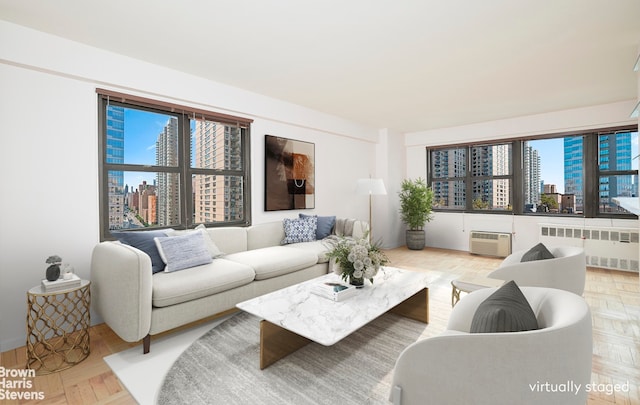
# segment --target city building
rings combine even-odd
[[[207,223],[240,219],[242,215],[242,198],[243,188],[239,177],[230,175],[211,175],[199,174],[193,176],[194,218],[194,223]],[[200,168],[223,170],[237,170],[241,168],[241,136],[240,129],[215,122],[206,120],[196,120],[193,135],[193,152],[195,167]]]
[[[159,172],[157,175],[157,186],[156,190],[157,200],[157,216],[152,223],[160,225],[168,225],[180,223],[179,215],[180,211],[179,190],[179,178],[177,173],[169,173]],[[159,166],[178,166],[178,119],[171,116],[162,131],[158,136],[156,143],[156,164]]]
[[[110,163],[124,163],[124,108],[111,105],[107,109],[107,134],[106,161]],[[122,171],[109,171],[108,178],[109,189],[108,194],[109,220],[109,229],[120,229],[123,227],[125,206],[124,181],[124,175]]]
[[[540,161],[539,151],[525,144],[523,152],[524,200],[524,204],[534,205],[540,203],[540,186],[541,182]]]

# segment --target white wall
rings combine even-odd
[[[99,87],[252,118],[252,216],[254,224],[296,216],[298,211],[264,212],[264,135],[269,134],[314,142],[316,155],[316,208],[306,213],[368,219],[368,199],[355,195],[356,179],[375,174],[379,137],[378,130],[291,104],[115,54],[0,21],[0,170],[3,174],[0,209],[0,352],[25,345],[26,291],[40,282],[46,269],[45,259],[55,253],[74,266],[78,274],[85,278],[90,278],[90,260],[92,248],[99,241],[97,97],[94,88]],[[93,324],[101,320],[92,313]]]
[[[471,125],[419,132],[406,134],[407,152],[406,172],[408,177],[425,177],[427,173],[426,160],[426,147],[459,143],[479,142],[489,140],[521,137],[632,124],[638,123],[629,117],[635,103],[635,100],[516,118]],[[538,242],[537,234],[539,223],[553,223],[577,226],[590,226],[635,228],[639,225],[637,220],[586,219],[580,218],[501,215],[448,213],[438,212],[426,227],[426,240],[427,246],[467,251],[469,246],[469,231],[478,230],[512,233],[513,250],[528,248]]]

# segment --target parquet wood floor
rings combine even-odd
[[[586,286],[584,296],[591,308],[593,319],[593,354],[592,383],[601,385],[597,389],[613,388],[613,384],[624,384],[615,393],[592,392],[588,400],[589,405],[615,404],[640,405],[640,284],[638,274],[592,268],[588,268]],[[104,324],[91,327],[91,354],[85,361],[70,369],[32,379],[34,391],[44,391],[45,401],[0,401],[8,405],[41,403],[54,404],[130,404],[136,403],[103,360],[105,356],[139,345],[124,342]],[[404,247],[386,251],[394,266],[420,270],[431,270],[458,275],[469,273],[484,275],[499,265],[502,259],[471,255],[466,252],[428,248],[422,251],[410,251]],[[430,326],[444,330],[450,311],[450,288],[441,288],[434,290],[430,289]],[[7,368],[23,368],[26,362],[25,346],[0,354],[0,366]]]

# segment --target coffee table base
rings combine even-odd
[[[312,342],[311,340],[265,320],[260,321],[260,369],[263,370],[276,362]],[[429,322],[428,288],[425,288],[388,311],[405,317],[425,323]]]

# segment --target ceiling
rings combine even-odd
[[[558,0],[551,2],[524,0],[334,0],[312,1],[288,0],[185,0],[177,1],[157,0],[0,0],[0,19],[79,42],[353,120],[372,127],[411,132],[634,99],[638,97],[637,74],[632,70],[640,48],[640,0]]]

